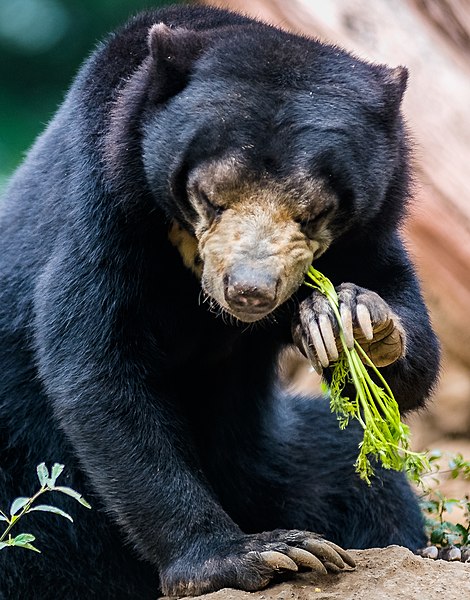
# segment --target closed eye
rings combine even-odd
[[[198,190],[198,196],[201,204],[205,210],[210,219],[214,219],[220,216],[224,209],[221,207],[213,204],[206,193],[202,190]]]
[[[318,213],[310,217],[302,219],[297,219],[302,229],[307,229],[312,227],[320,223],[327,216],[331,213],[332,207],[328,206],[319,211]]]

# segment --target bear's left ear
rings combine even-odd
[[[150,91],[151,100],[156,103],[162,102],[184,89],[193,65],[206,46],[208,39],[204,34],[183,28],[172,28],[163,23],[157,23],[150,28],[148,36],[148,43],[152,64],[152,75],[153,79]]]
[[[402,65],[395,68],[384,67],[381,71],[381,82],[384,90],[383,99],[384,112],[386,117],[393,121],[397,116],[399,112],[403,96],[407,86],[408,76],[408,69]]]

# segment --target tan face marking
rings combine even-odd
[[[197,168],[189,179],[188,194],[198,216],[194,224],[195,238],[177,225],[172,227],[170,238],[182,255],[184,263],[200,276],[203,289],[222,309],[244,322],[253,322],[263,318],[288,299],[299,287],[312,260],[324,252],[332,241],[327,219],[320,219],[316,224],[315,217],[323,212],[326,207],[336,207],[336,199],[322,187],[321,183],[300,175],[285,181],[276,181],[267,177],[251,182],[236,159]],[[304,233],[306,226],[313,235]],[[195,264],[199,256],[202,264]]]
[[[202,274],[202,262],[200,258],[197,239],[175,221],[173,221],[168,236],[170,241],[179,251],[186,267],[190,269],[201,279]]]

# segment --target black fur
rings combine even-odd
[[[341,50],[215,9],[180,7],[139,15],[97,48],[83,66],[60,109],[12,179],[0,210],[0,507],[6,509],[13,497],[34,493],[36,464],[59,461],[67,467],[61,481],[83,493],[94,507],[91,511],[61,497],[46,499],[73,514],[73,525],[51,514],[27,516],[19,529],[35,533],[42,555],[15,548],[0,551],[0,599],[155,598],[159,590],[199,590],[238,585],[250,589],[255,583],[235,578],[235,564],[247,549],[263,549],[262,539],[245,535],[281,528],[312,530],[347,548],[399,544],[415,549],[424,544],[421,517],[414,497],[402,474],[379,471],[370,488],[355,475],[353,466],[361,433],[353,424],[341,433],[325,401],[286,396],[276,385],[276,358],[280,349],[291,342],[291,326],[299,300],[309,293],[304,287],[270,319],[252,327],[215,317],[200,300],[200,282],[183,264],[179,253],[168,241],[169,222],[175,218],[191,231],[191,211],[186,202],[185,177],[200,161],[243,146],[251,174],[268,171],[281,179],[301,168],[327,180],[342,203],[335,225],[338,239],[316,264],[337,284],[347,280],[380,293],[399,315],[408,334],[407,356],[383,370],[404,411],[423,405],[436,379],[439,353],[413,269],[397,233],[410,191],[408,145],[398,109],[405,82],[393,80],[384,67],[365,64]],[[187,28],[178,40],[161,32],[148,47],[148,28],[159,22]]]

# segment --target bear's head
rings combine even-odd
[[[403,127],[399,109],[407,78],[406,68],[391,69],[361,61],[342,50],[259,23],[199,32],[157,24],[150,30],[146,93],[149,99],[143,123],[143,160],[146,178],[155,199],[173,225],[170,238],[178,246],[185,262],[200,276],[203,291],[226,312],[244,322],[259,321],[287,300],[300,286],[310,264],[345,234],[373,222],[387,204],[393,214],[390,190],[396,187],[406,163]]]

